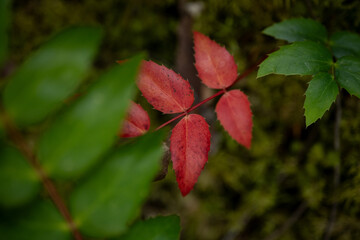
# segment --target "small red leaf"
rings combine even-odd
[[[194,100],[194,95],[189,83],[185,80],[178,74],[164,66],[161,66],[151,61],[144,61],[139,74],[138,86],[143,95],[152,106],[156,109],[164,113],[177,113],[186,111],[192,104]]]
[[[228,92],[227,92],[221,97],[216,106],[216,110],[217,116],[220,122],[225,129],[230,135],[233,138],[240,144],[241,144],[248,148],[251,146],[252,130],[253,123],[252,122],[252,115],[249,102],[246,95],[239,90],[233,90]]]
[[[147,113],[140,105],[135,103],[131,101],[130,107],[128,111],[127,115],[124,121],[123,120],[123,124],[120,136],[124,138],[132,137],[136,137],[142,135],[148,131],[150,126],[150,121],[149,117]]]
[[[192,114],[186,116],[173,128],[170,141],[171,158],[173,163],[173,168],[174,168],[178,185],[183,196],[186,196],[191,191],[208,159],[208,154],[210,147],[210,133],[208,125],[204,118],[201,116],[196,114]]]
[[[195,66],[198,72],[200,78],[204,84],[211,88],[218,89],[227,88],[233,84],[237,77],[237,66],[232,55],[228,51],[206,36],[198,32],[194,32],[194,40],[195,62]]]

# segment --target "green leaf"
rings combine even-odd
[[[13,207],[21,205],[27,202],[33,198],[37,193],[39,189],[39,180],[35,171],[31,167],[21,153],[16,149],[4,144],[0,146],[0,204],[4,207]]]
[[[93,174],[89,177],[88,181],[78,187],[71,197],[70,205],[75,221],[81,230],[89,236],[98,237],[108,237],[115,236],[125,231],[129,223],[139,214],[140,208],[149,191],[150,185],[158,170],[160,165],[160,160],[162,153],[161,143],[164,134],[156,132],[157,133],[148,134],[133,142],[118,149],[107,159],[105,159],[101,167]]]
[[[344,31],[342,32],[337,32],[332,35],[330,39],[330,42],[332,50],[336,58],[340,58],[344,56],[348,56],[352,55],[355,56],[360,57],[360,35],[353,33]]]
[[[325,43],[327,39],[327,32],[325,27],[320,23],[311,19],[297,18],[295,19],[291,19],[280,22],[273,25],[265,29],[263,33],[276,38],[288,41],[288,42],[303,41],[307,40],[312,41],[318,42]]]
[[[59,213],[50,201],[46,201],[31,207],[28,212],[22,212],[21,215],[16,218],[7,218],[5,223],[0,223],[0,235],[2,239],[21,240],[27,240],[31,239],[42,240],[68,240],[72,239],[67,224]]]
[[[335,66],[336,67],[336,71],[335,72],[336,78],[341,87],[345,88],[349,93],[356,96],[360,99],[360,58],[352,56],[346,56],[341,58],[340,58],[337,62]]]
[[[339,92],[338,87],[332,75],[328,73],[319,73],[310,81],[309,86],[305,94],[306,96],[305,103],[304,103],[306,122],[306,127],[313,123],[318,119],[322,117],[323,115],[330,107],[335,100]]]
[[[307,41],[302,42],[296,42],[292,44],[281,47],[278,51],[272,53],[261,63],[259,68],[257,77],[260,77],[275,73],[275,74],[294,75],[312,75],[316,74],[320,72],[327,72],[330,70],[332,62],[332,55],[324,45],[318,43]]]
[[[10,79],[9,84],[5,87],[4,98],[5,108],[17,124],[23,126],[33,124],[42,120],[48,115],[58,109],[65,99],[69,97],[76,89],[86,75],[90,67],[100,42],[101,36],[101,30],[97,28],[87,27],[73,27],[62,32],[51,39],[29,57]]]
[[[123,236],[118,239],[120,240],[136,240],[140,239],[155,240],[178,240],[180,232],[180,220],[178,216],[172,215],[174,216],[158,217],[154,218],[144,221],[140,221],[134,224],[127,233]]]
[[[1,0],[0,3],[0,68],[6,57],[8,45],[8,30],[10,19],[10,0]]]
[[[140,55],[120,65],[116,65],[102,76],[92,87],[87,94],[83,96],[70,108],[60,116],[56,120],[53,124],[42,137],[38,146],[38,154],[39,160],[48,174],[54,177],[68,178],[78,176],[86,170],[98,160],[100,156],[106,152],[117,139],[117,135],[121,122],[125,115],[129,102],[135,91],[135,80],[142,56]]]

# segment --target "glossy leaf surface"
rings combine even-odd
[[[142,106],[131,101],[130,107],[129,107],[126,118],[123,122],[121,133],[121,137],[127,138],[128,137],[136,137],[142,135],[148,131],[150,126],[150,120],[147,112],[141,107]]]
[[[332,56],[328,49],[323,45],[315,42],[307,41],[302,42],[297,42],[282,47],[277,51],[271,54],[261,63],[259,68],[257,77],[262,77],[271,74],[298,75],[311,75],[316,74],[320,72],[329,72],[332,62]]]
[[[135,80],[142,57],[138,56],[121,65],[116,65],[100,77],[100,79],[90,88],[88,92],[79,99],[69,109],[56,119],[56,120],[40,139],[40,143],[38,147],[38,153],[39,159],[47,173],[52,176],[64,178],[74,177],[79,175],[96,162],[105,151],[109,149],[116,139],[120,125],[125,116],[129,102],[135,90]]]
[[[164,135],[161,131],[150,134],[146,134],[135,141],[118,149],[108,157],[95,173],[90,175],[86,182],[79,186],[71,196],[70,206],[75,220],[78,224],[80,229],[89,236],[102,238],[114,236],[125,231],[129,223],[140,213],[139,210],[150,189],[150,185],[158,170],[160,165],[160,160],[162,153],[162,147],[161,143]]]
[[[52,38],[29,57],[10,79],[10,83],[6,86],[4,94],[4,104],[6,109],[13,119],[20,125],[27,125],[36,123],[42,120],[48,115],[56,110],[63,102],[67,98],[72,94],[84,78],[88,71],[98,47],[102,35],[100,29],[88,27],[73,27],[62,32]]]
[[[161,66],[151,61],[144,61],[142,65],[138,80],[138,86],[143,95],[152,106],[156,109],[166,114],[183,112],[190,108],[194,100],[193,92],[188,81],[184,80],[180,75],[169,69],[164,66]]]
[[[233,90],[227,92],[221,97],[216,106],[217,117],[224,128],[228,132],[230,136],[234,139],[240,144],[250,149],[251,144],[252,134],[252,125],[253,127],[252,119],[252,115],[249,102],[246,95],[239,90]]]
[[[333,52],[336,57],[336,58],[340,58],[344,56],[355,56],[360,57],[360,35],[354,33],[342,31],[343,32],[338,32],[333,34],[330,39],[331,47]]]
[[[335,81],[332,76],[328,73],[321,73],[314,76],[314,77],[310,82],[307,90],[305,94],[306,96],[304,106],[305,110],[306,126],[308,126],[313,123],[318,119],[322,117],[325,112],[330,108],[331,104],[335,101],[338,94],[339,93],[337,85]]]
[[[170,216],[163,217],[163,216],[150,219],[144,221],[140,221],[134,224],[124,236],[117,239],[122,240],[137,240],[141,239],[152,240],[178,240],[180,236],[180,218],[174,215]]]
[[[7,207],[15,207],[23,204],[27,202],[33,198],[37,194],[39,190],[39,180],[33,168],[29,165],[27,161],[20,152],[16,149],[4,144],[0,146],[0,205]]]
[[[27,240],[31,239],[42,240],[69,240],[73,239],[71,236],[70,231],[67,224],[63,218],[58,211],[50,201],[44,201],[28,209],[28,211],[22,213],[22,217],[14,219],[11,217],[7,218],[6,223],[1,224],[0,227],[1,238],[9,240]]]
[[[349,93],[356,96],[360,99],[360,58],[351,56],[341,57],[337,62],[335,66],[336,66],[335,73],[337,80],[341,87],[345,88]]]
[[[327,31],[325,27],[317,21],[310,19],[298,18],[294,18],[296,19],[291,19],[280,22],[273,25],[265,29],[263,33],[281,40],[285,40],[289,42],[302,41],[308,40],[313,41],[320,42],[324,43],[327,38]]]
[[[199,77],[205,85],[211,88],[218,89],[227,88],[233,84],[237,77],[237,66],[232,55],[228,51],[206,36],[198,32],[194,32],[194,40],[195,62],[195,66],[198,72]]]
[[[171,157],[173,164],[173,168],[174,168],[178,185],[183,196],[187,195],[191,191],[197,180],[208,159],[208,153],[210,149],[210,133],[208,124],[202,116],[195,114],[191,114],[186,116],[173,128],[170,140],[170,145]]]

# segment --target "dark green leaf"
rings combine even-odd
[[[339,92],[338,87],[332,75],[328,73],[321,73],[314,76],[314,78],[310,81],[309,86],[305,94],[306,96],[305,103],[304,103],[306,122],[306,127],[313,123],[318,119],[322,117],[325,112],[330,108],[331,104],[335,101],[337,96]]]
[[[135,223],[125,235],[119,238],[119,240],[136,240],[140,239],[153,240],[178,240],[180,232],[180,220],[178,216],[173,215],[173,216],[162,217],[158,217]]]
[[[327,39],[327,33],[326,29],[323,25],[318,22],[311,19],[298,18],[296,19],[291,19],[280,22],[273,25],[265,29],[263,33],[276,38],[288,41],[288,42],[303,41],[307,40],[325,43]]]
[[[340,58],[344,56],[348,56],[352,55],[355,56],[360,57],[360,35],[354,33],[348,32],[342,31],[344,32],[338,32],[333,34],[331,37],[330,41],[332,50],[336,58]]]
[[[25,203],[34,197],[37,193],[39,189],[39,180],[35,172],[17,149],[7,146],[4,144],[0,146],[0,205],[7,207],[12,207],[20,205]]]
[[[71,207],[73,215],[81,230],[90,236],[97,237],[108,237],[115,236],[125,231],[128,225],[139,213],[140,207],[149,191],[150,185],[160,165],[160,160],[162,153],[161,142],[163,138],[163,133],[158,133],[147,134],[136,141],[124,146],[117,150],[107,159],[103,163],[99,170],[89,177],[89,180],[82,185],[78,187],[71,197]]]
[[[57,119],[41,139],[38,149],[38,156],[46,172],[52,176],[65,178],[77,176],[87,169],[98,160],[100,156],[108,150],[115,141],[121,122],[125,115],[129,102],[135,91],[135,80],[136,76],[142,56],[138,56],[120,65],[116,65],[101,77],[92,88],[69,109]]]
[[[72,94],[84,78],[88,71],[98,47],[102,35],[100,29],[87,27],[75,27],[66,30],[57,35],[47,42],[30,57],[23,64],[10,79],[10,83],[6,86],[4,94],[4,102],[6,110],[17,123],[22,126],[32,124],[41,121],[49,114],[55,111],[61,105],[64,100]]]
[[[1,239],[14,240],[27,240],[31,239],[42,240],[68,240],[72,239],[67,224],[59,213],[50,201],[46,201],[36,205],[30,208],[28,212],[22,213],[21,216],[15,219],[7,219],[5,223],[1,223],[0,228],[0,233]]]
[[[360,99],[360,58],[351,56],[346,56],[339,59],[336,64],[336,78],[341,87],[345,88],[349,93],[356,96]]]
[[[296,42],[290,45],[283,46],[279,50],[275,52],[270,54],[267,59],[262,62],[258,71],[258,77],[267,76],[265,75],[276,73],[274,74],[295,75],[312,75],[316,74],[320,72],[329,72],[332,62],[332,55],[324,45],[318,43],[307,41],[302,42]]]
[[[10,20],[10,0],[1,0],[0,3],[0,68],[6,57],[8,45],[8,28]]]

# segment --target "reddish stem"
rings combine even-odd
[[[240,75],[237,78],[232,85],[225,89],[223,89],[219,91],[213,95],[207,98],[190,108],[184,112],[180,114],[168,121],[164,123],[155,129],[154,131],[156,131],[168,125],[174,121],[186,115],[194,110],[198,108],[202,105],[216,97],[225,93],[227,89],[228,89],[234,85],[236,83],[242,79],[243,79],[246,77],[258,68],[258,65],[262,62],[267,58],[267,54],[266,56],[262,58],[254,65],[248,69]]]

